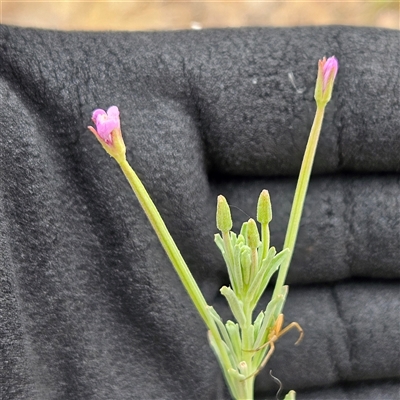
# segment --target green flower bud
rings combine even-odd
[[[257,225],[253,218],[248,220],[247,229],[247,242],[248,246],[252,249],[257,249],[260,243],[260,239],[258,230]]]
[[[230,208],[224,196],[220,195],[219,195],[217,199],[217,203],[216,222],[217,227],[222,233],[229,232],[232,228],[232,220],[231,215]]]
[[[294,390],[290,390],[292,391],[288,392],[284,399],[285,400],[296,400],[296,392]]]
[[[269,193],[268,191],[264,189],[261,193],[258,200],[257,209],[257,221],[262,224],[268,224],[272,219],[272,210],[270,198]]]
[[[242,225],[241,230],[239,236],[239,237],[242,236],[243,238],[247,238],[247,222],[244,222]]]
[[[243,247],[242,245],[240,257],[241,265],[243,280],[246,285],[249,284],[250,279],[251,259],[251,249],[246,245],[244,245]]]

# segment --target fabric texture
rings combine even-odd
[[[0,282],[1,398],[38,400],[229,399],[219,367],[207,341],[206,330],[116,163],[107,155],[87,128],[93,109],[119,106],[128,159],[151,195],[209,303],[214,304],[226,318],[231,318],[218,289],[229,282],[223,261],[214,243],[216,195],[224,194],[231,206],[236,229],[255,212],[257,198],[262,189],[269,189],[272,201],[271,243],[281,249],[296,181],[315,108],[313,93],[319,57],[335,55],[340,62],[333,97],[327,109],[288,283],[291,287],[284,311],[286,323],[297,321],[305,331],[304,339],[298,347],[294,330],[278,341],[271,361],[256,380],[257,399],[274,399],[278,386],[269,375],[269,371],[283,383],[284,391],[297,390],[299,399],[338,400],[398,400],[400,387],[399,343],[400,213],[400,36],[398,31],[336,26],[296,28],[261,28],[168,32],[63,32],[0,26],[0,156]],[[265,307],[271,294],[268,290],[260,303]]]

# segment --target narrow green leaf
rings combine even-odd
[[[251,305],[254,309],[262,295],[267,287],[270,280],[272,276],[278,269],[280,265],[284,262],[286,258],[290,256],[290,252],[289,249],[284,249],[279,253],[271,260],[269,260],[269,253],[265,259],[266,263],[264,265],[264,262],[256,278],[253,282],[255,287],[252,289],[250,288],[248,293],[252,293],[253,297],[251,301]]]
[[[278,304],[274,311],[275,320],[280,314],[281,314],[286,300],[289,288],[288,285],[284,285],[281,289],[280,294],[278,297],[282,298],[282,301],[278,302]]]
[[[207,331],[208,335],[207,335],[209,342],[210,346],[215,354],[217,359],[221,362],[221,356],[217,345],[214,337],[211,332],[212,331]]]
[[[268,304],[264,313],[264,318],[260,328],[256,339],[254,344],[254,348],[258,348],[265,343],[267,338],[268,332],[272,327],[276,319],[275,314],[275,309],[280,307],[280,304],[285,302],[283,296],[280,296],[271,300]]]
[[[240,325],[242,327],[246,325],[246,318],[243,309],[243,304],[237,297],[232,289],[225,286],[223,286],[220,290],[221,293],[227,300],[231,310],[234,316]]]
[[[214,235],[214,241],[220,250],[226,265],[231,285],[234,291],[237,293],[239,292],[239,288],[237,286],[234,257],[233,250],[232,242],[235,243],[236,241],[236,234],[232,232],[229,233],[222,233],[222,237],[219,233]]]
[[[215,242],[217,246],[220,250],[222,254],[225,254],[224,242],[223,239],[220,234],[215,234],[214,237],[214,242]]]
[[[246,300],[250,303],[256,303],[250,306],[252,310],[254,307],[257,303],[252,301],[256,295],[259,287],[263,282],[263,279],[273,259],[276,252],[274,247],[271,247],[268,252],[267,256],[263,261],[259,270],[254,278],[251,283],[249,288],[247,292]]]
[[[208,310],[210,314],[214,320],[217,326],[218,327],[223,339],[226,343],[230,343],[230,339],[227,331],[226,330],[225,326],[221,318],[214,308],[211,305],[210,307],[209,305]]]
[[[247,235],[247,222],[246,222],[244,224],[243,222],[241,229],[240,234],[246,241]],[[247,242],[246,243],[247,245]]]
[[[242,349],[241,337],[240,332],[239,325],[230,320],[228,320],[225,325],[227,331],[230,337],[231,343],[234,351],[237,356],[237,360],[236,367],[238,363],[241,355]]]
[[[276,254],[276,249],[273,245],[268,251],[266,256],[263,260],[262,263],[262,267],[263,269],[264,265],[267,265],[272,261]]]
[[[232,246],[232,249],[236,244],[237,240],[237,236],[236,233],[235,233],[231,231],[229,234],[230,241]]]
[[[240,258],[241,250],[242,246],[243,248],[243,244],[239,242],[234,247],[234,269],[233,273],[235,281],[236,293],[239,299],[243,298],[243,280],[241,262]]]
[[[245,346],[252,348],[254,343],[254,325],[250,324],[246,329],[246,335],[250,340],[249,346]]]
[[[220,367],[224,375],[226,380],[228,383],[229,390],[230,390],[233,397],[236,398],[238,397],[237,387],[236,382],[236,380],[229,372],[230,369],[233,369],[232,366],[227,367],[223,362],[223,358],[220,352],[217,344],[213,335],[210,330],[209,332],[208,330],[208,338],[210,346],[214,353],[220,365]]]
[[[231,361],[233,366],[237,365],[239,361],[237,357],[238,353],[237,353],[231,340],[231,338],[221,318],[214,308],[210,305],[208,309],[211,316],[215,322],[220,332],[224,342],[228,348],[228,352],[231,357]]]
[[[264,313],[262,310],[258,315],[255,321],[254,322],[254,340],[255,342],[258,335],[259,331],[264,318]]]
[[[281,293],[276,297],[271,300],[268,304],[266,308],[263,322],[261,326],[254,344],[253,348],[256,349],[260,347],[267,342],[269,333],[273,326],[278,316],[282,311],[287,296],[288,290],[288,286],[281,287]],[[259,366],[263,360],[266,354],[269,349],[269,345],[264,348],[256,353],[253,359],[253,364]]]
[[[245,375],[241,374],[236,370],[232,368],[233,369],[229,369],[228,372],[229,375],[236,380],[241,381],[242,381],[246,378]]]
[[[237,238],[237,240],[235,244],[238,245],[242,245],[246,244],[245,239],[243,236],[244,235],[239,234]]]

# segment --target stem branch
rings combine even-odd
[[[317,109],[304,155],[293,201],[287,230],[283,248],[289,248],[290,254],[281,265],[278,276],[273,295],[274,299],[280,294],[284,284],[294,249],[299,228],[301,216],[310,178],[313,163],[324,116],[325,106],[317,106]]]
[[[223,365],[226,372],[231,366],[229,357],[222,341],[218,330],[208,311],[208,305],[180,252],[174,241],[157,209],[145,188],[137,175],[126,160],[116,159],[120,167],[131,186],[161,243],[176,271],[186,290],[207,327],[211,332],[214,338],[222,358],[220,361]],[[232,389],[234,385],[233,379],[228,377]]]

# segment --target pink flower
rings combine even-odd
[[[327,59],[325,57],[321,60],[319,60],[318,67],[318,73],[314,96],[316,101],[319,106],[324,106],[330,101],[337,72],[338,72],[338,60],[333,56]]]
[[[320,62],[322,67],[323,81],[323,91],[325,91],[328,85],[331,80],[333,82],[336,76],[338,69],[338,63],[337,59],[333,56],[327,59],[329,60],[326,60],[325,56]]]
[[[92,119],[96,126],[98,136],[108,144],[112,145],[113,141],[111,133],[116,129],[120,129],[120,125],[119,110],[117,106],[111,106],[107,111],[107,112],[101,109],[97,109],[93,112]]]
[[[96,126],[96,130],[91,126],[87,127],[95,136],[109,155],[120,161],[125,159],[125,154],[126,150],[120,127],[119,109],[115,106],[111,106],[107,111],[107,112],[101,109],[96,109],[92,115],[92,119]]]

